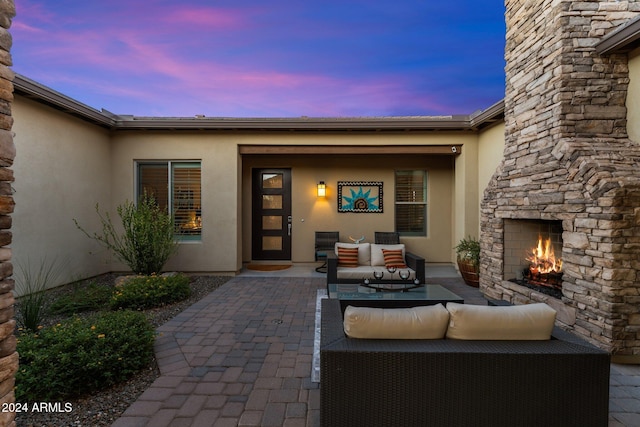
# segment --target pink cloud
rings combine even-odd
[[[267,67],[250,67],[204,60],[188,62],[169,49],[139,39],[137,34],[119,34],[123,48],[118,56],[105,54],[106,48],[89,36],[67,41],[68,54],[73,53],[103,71],[96,75],[70,79],[62,73],[50,74],[46,77],[108,96],[121,96],[125,107],[104,107],[117,113],[128,114],[151,115],[153,111],[131,111],[124,100],[130,100],[131,104],[145,103],[154,107],[156,114],[186,116],[201,114],[217,116],[300,116],[392,115],[392,108],[400,103],[424,106],[425,111],[433,111],[435,102],[421,98],[411,91],[409,82],[395,76],[363,77],[355,79],[310,73],[285,72]],[[129,82],[140,80],[140,90]],[[117,84],[122,80],[128,84]],[[116,71],[118,75],[109,76]]]
[[[19,15],[13,25],[15,70],[72,96],[75,91],[79,100],[97,108],[104,107],[116,113],[146,115],[285,116],[324,116],[391,115],[407,111],[451,112],[451,96],[438,102],[425,86],[424,78],[411,69],[404,73],[390,66],[385,74],[386,62],[372,56],[369,50],[373,45],[359,45],[356,37],[329,47],[323,44],[335,40],[335,31],[346,31],[350,26],[340,23],[327,38],[321,26],[325,21],[305,18],[289,20],[291,8],[303,8],[298,3],[278,14],[271,6],[229,6],[237,9],[196,6],[178,2],[150,2],[143,5],[114,0],[116,4],[86,3],[72,11],[46,2],[36,3],[31,0],[16,0]],[[423,73],[437,65],[430,62]]]
[[[246,25],[245,20],[242,15],[236,12],[219,9],[209,8],[180,8],[169,13],[171,21],[179,24],[192,26],[197,25],[202,27],[219,29],[223,28],[228,29],[236,29]]]
[[[23,6],[25,12],[24,19],[15,21],[12,31],[20,44],[27,47],[28,55],[34,61],[48,62],[52,60],[55,65],[76,63],[84,68],[94,66],[125,72],[141,73],[156,72],[171,74],[170,68],[185,69],[176,65],[185,61],[189,48],[201,55],[216,47],[210,47],[211,32],[223,31],[227,34],[247,27],[244,16],[237,12],[208,8],[186,8],[182,7],[162,8],[151,8],[142,16],[136,16],[136,25],[100,25],[103,23],[122,22],[117,19],[102,19],[94,22],[89,26],[77,23],[82,21],[76,17],[69,18],[73,25],[66,24],[66,19],[62,16],[57,20],[39,6],[31,4],[25,0]],[[199,36],[205,29],[208,33],[204,40]],[[192,31],[193,36],[183,37],[188,31]]]
[[[12,24],[11,31],[13,33],[20,33],[29,34],[27,33],[36,34],[40,34],[44,33],[44,30],[35,26],[32,26],[27,24],[19,21]]]
[[[243,116],[255,114],[261,116],[341,116],[369,114],[376,115],[392,114],[390,106],[416,97],[397,76],[352,79],[321,74],[283,71],[260,61],[250,65],[225,61],[215,57],[215,52],[205,59],[188,60],[177,44],[156,42],[152,34],[142,30],[110,30],[99,32],[91,31],[58,31],[50,35],[46,50],[31,50],[44,57],[43,62],[56,61],[67,63],[71,67],[85,67],[96,71],[85,73],[83,78],[65,76],[64,69],[47,75],[46,79],[74,85],[108,97],[121,96],[125,107],[118,107],[115,113],[151,115],[152,111],[140,112],[130,111],[126,105],[127,98],[133,104],[148,103],[161,115],[185,115],[202,114],[218,116]],[[127,83],[139,79],[147,87],[139,90]],[[392,92],[398,100],[389,99]],[[424,110],[433,110],[433,104]],[[425,101],[413,99],[411,103]],[[98,109],[104,105],[92,105]],[[112,111],[114,107],[104,106]],[[362,105],[368,106],[364,111]]]
[[[391,78],[350,80],[317,75],[247,72],[239,73],[232,70],[206,68],[197,70],[201,73],[213,75],[210,79],[195,77],[183,80],[176,86],[164,92],[166,99],[173,99],[178,103],[184,102],[184,106],[172,105],[177,110],[190,114],[223,115],[245,115],[249,112],[264,116],[267,110],[270,116],[297,116],[301,115],[318,116],[387,115],[393,115],[395,108],[409,98],[414,98],[406,104],[416,106],[413,100],[432,109],[438,104],[432,100],[418,98],[404,83]],[[162,92],[155,92],[152,97],[163,98]],[[162,103],[160,99],[154,101]]]
[[[33,22],[50,23],[54,22],[57,16],[53,13],[42,4],[37,2],[33,2],[29,0],[15,0],[16,14],[15,21],[23,22],[26,20]]]
[[[76,16],[72,25],[65,25],[64,17],[57,20],[37,6],[23,1],[29,13],[16,27],[16,34],[31,45],[28,51],[31,57],[39,57],[39,62],[54,64],[59,71],[48,75],[47,81],[74,82],[77,86],[108,95],[118,94],[133,100],[149,99],[151,103],[165,103],[162,99],[190,99],[192,104],[222,113],[231,106],[240,106],[255,111],[298,111],[305,115],[321,114],[342,115],[357,108],[356,102],[351,103],[349,99],[365,98],[368,105],[384,105],[386,91],[402,91],[399,83],[390,83],[393,79],[374,80],[341,78],[326,75],[293,71],[283,71],[279,65],[268,64],[269,56],[262,52],[259,59],[249,63],[246,56],[223,57],[216,44],[198,44],[202,41],[170,37],[184,28],[200,27],[210,35],[212,31],[225,31],[225,40],[234,40],[233,31],[249,28],[252,13],[244,8],[242,16],[237,12],[211,8],[190,8],[179,6],[168,8],[148,8],[146,15],[137,18],[137,25],[115,26],[99,24],[115,22],[114,17],[100,20],[88,27]],[[141,78],[154,89],[143,91],[117,84]],[[187,46],[197,51],[196,60],[192,59]],[[65,76],[65,69],[76,77]],[[86,69],[80,79],[77,72]],[[46,33],[46,43],[41,42]]]

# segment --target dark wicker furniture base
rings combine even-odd
[[[343,332],[342,317],[339,301],[327,299],[322,301],[322,316],[320,357],[321,425],[326,427],[349,426],[461,426],[488,427],[509,426],[608,426],[610,355],[557,328],[551,341],[468,341],[442,340],[366,340],[346,338]]]

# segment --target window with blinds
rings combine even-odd
[[[201,162],[168,161],[164,162],[138,162],[138,196],[139,200],[145,194],[153,196],[156,200],[159,206],[173,216],[174,221],[175,233],[182,238],[199,238],[202,230],[201,195]]]
[[[167,163],[147,163],[138,165],[138,201],[145,195],[153,197],[162,210],[168,210],[168,170]]]
[[[418,170],[400,170],[395,172],[395,213],[396,231],[406,235],[426,235],[427,197],[427,176],[426,171]]]

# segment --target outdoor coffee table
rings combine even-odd
[[[403,292],[383,291],[377,291],[373,289],[355,284],[328,284],[329,298],[340,300],[342,311],[349,305],[354,306],[360,306],[380,308],[403,308],[419,306],[434,305],[440,303],[445,304],[448,302],[464,303],[464,299],[440,285],[434,284],[428,284],[418,287],[409,289]]]

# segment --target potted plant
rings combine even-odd
[[[469,237],[462,239],[455,248],[457,255],[457,263],[461,274],[466,284],[473,287],[479,287],[479,275],[480,253],[480,244],[478,240],[470,236]]]

